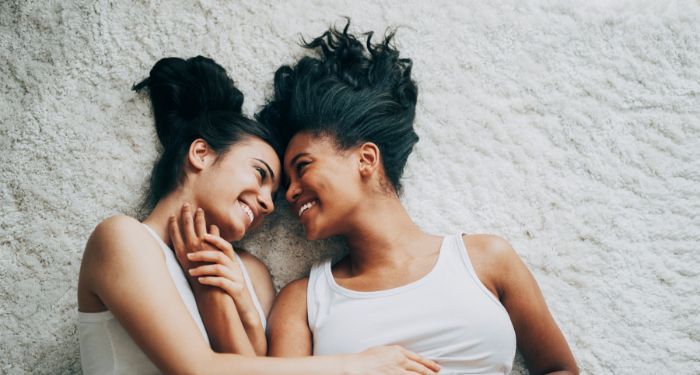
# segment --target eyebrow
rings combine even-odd
[[[259,161],[265,165],[269,172],[271,176],[273,181],[274,181],[275,177],[275,175],[273,171],[269,165],[264,160],[256,158],[254,158],[254,159]]]

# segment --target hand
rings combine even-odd
[[[242,321],[245,325],[257,324],[261,324],[261,320],[246,284],[240,262],[237,260],[233,260],[224,254],[222,249],[227,247],[232,249],[231,244],[214,234],[206,234],[203,239],[210,244],[216,246],[220,251],[201,251],[187,254],[188,260],[196,262],[203,262],[204,265],[189,269],[189,273],[192,277],[196,277],[199,283],[219,288],[232,297]]]
[[[355,375],[366,374],[379,374],[383,375],[398,374],[437,374],[441,368],[436,362],[425,359],[410,351],[400,346],[395,345],[371,348],[353,356],[347,364],[347,369],[346,373]]]
[[[203,236],[207,234],[206,223],[203,210],[199,209],[193,215],[191,205],[186,203],[182,206],[179,221],[177,217],[173,216],[169,218],[168,228],[171,241],[177,259],[183,271],[187,277],[190,286],[195,294],[202,290],[201,285],[193,277],[189,276],[188,270],[198,265],[191,263],[186,254],[206,250],[217,250],[212,246],[203,240]],[[210,230],[218,233],[216,226],[211,226]],[[233,254],[226,254],[233,257]]]
[[[187,203],[182,206],[181,217],[181,228],[175,217],[170,217],[169,228],[171,240],[179,263],[188,276],[188,280],[195,294],[201,292],[202,288],[212,287],[222,291],[233,298],[242,322],[248,326],[262,325],[260,318],[246,284],[240,263],[231,244],[220,237],[218,227],[212,224],[208,234],[204,211],[199,207],[193,217],[190,207]]]

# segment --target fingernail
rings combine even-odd
[[[190,260],[191,259],[194,257],[194,254],[192,253],[188,253],[187,256]]]
[[[198,208],[197,211],[201,213],[202,211],[203,213],[203,209],[202,208]]]
[[[190,269],[188,270],[189,274],[193,274],[194,270],[195,269]]]

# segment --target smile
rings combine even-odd
[[[239,200],[239,204],[242,210],[247,216],[250,222],[252,223],[254,219],[254,215],[252,209],[246,204]]]
[[[304,213],[308,210],[315,205],[316,205],[317,201],[315,200],[310,202],[309,202],[301,206],[298,212],[298,216],[301,217],[303,213]]]

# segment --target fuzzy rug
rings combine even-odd
[[[207,55],[224,65],[246,96],[244,111],[252,115],[270,93],[274,68],[301,55],[300,36],[316,36],[332,24],[343,25],[342,15],[353,18],[353,31],[381,30],[398,25],[397,41],[402,54],[414,60],[414,76],[420,88],[416,127],[421,138],[406,167],[403,200],[418,224],[432,233],[487,232],[508,238],[535,276],[584,374],[700,374],[700,60],[700,7],[698,1],[511,1],[460,2],[456,1],[224,1],[14,1],[0,1],[0,143],[3,152],[0,173],[0,373],[80,373],[76,317],[76,283],[85,239],[100,220],[117,213],[135,214],[157,150],[148,100],[129,90],[160,57]],[[268,263],[278,287],[304,274],[315,259],[343,248],[338,241],[307,243],[282,201],[278,211],[260,231],[236,246],[248,248]],[[518,359],[513,373],[526,373]]]

